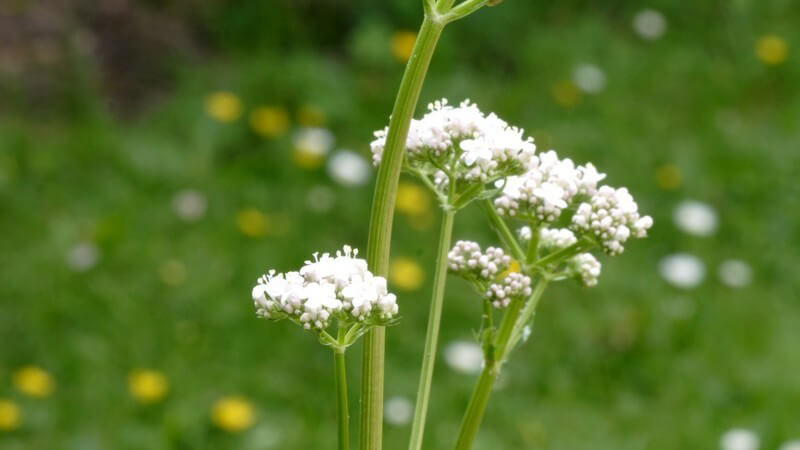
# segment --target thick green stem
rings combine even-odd
[[[472,446],[483,417],[497,373],[487,364],[483,369],[473,392],[463,419],[455,448],[457,450],[469,450]]]
[[[426,16],[422,24],[400,85],[392,113],[381,163],[378,172],[372,205],[367,252],[367,260],[373,273],[380,276],[387,276],[388,272],[392,225],[399,176],[403,160],[406,140],[410,124],[430,61],[444,25]],[[361,400],[361,450],[380,450],[382,443],[383,383],[385,327],[375,327],[365,336],[363,358]]]
[[[422,444],[436,354],[444,295],[448,263],[447,256],[450,246],[455,210],[446,209],[443,216],[440,231],[434,279],[434,283],[428,321],[421,372],[409,445],[409,450],[419,450]]]
[[[343,348],[341,349],[334,349],[334,357],[335,379],[337,392],[338,422],[338,450],[349,450],[349,414],[347,392],[345,353]]]
[[[527,321],[533,314],[540,298],[547,284],[546,280],[542,278],[538,282],[531,295],[526,301],[517,300],[512,302],[505,313],[497,334],[497,339],[495,343],[495,358],[485,361],[480,377],[470,400],[462,422],[455,448],[457,450],[467,450],[471,449],[478,432],[489,398],[493,384],[509,354],[516,344],[520,335],[520,331]]]
[[[497,232],[501,239],[507,247],[511,249],[512,254],[522,265],[526,260],[526,256],[513,234],[503,220],[498,214],[490,200],[484,200],[483,205],[492,226]]]

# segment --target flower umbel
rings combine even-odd
[[[460,208],[480,194],[484,185],[513,174],[523,173],[533,157],[536,148],[531,137],[524,137],[524,131],[507,123],[493,113],[485,114],[475,105],[466,100],[456,107],[450,106],[445,98],[428,105],[429,112],[418,120],[412,120],[406,143],[407,150],[404,164],[405,170],[419,177],[440,196],[443,201]],[[388,130],[375,131],[375,139],[371,144],[374,165],[380,164]]]
[[[337,317],[341,324],[359,323],[364,325],[387,324],[398,314],[398,308],[395,295],[388,292],[385,278],[373,275],[367,268],[367,261],[357,257],[358,250],[345,245],[342,250],[335,253],[314,254],[314,259],[309,261],[298,271],[281,273],[271,270],[259,279],[252,291],[252,296],[258,316],[275,320],[288,318],[308,330],[323,330],[327,328],[331,319]]]

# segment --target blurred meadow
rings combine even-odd
[[[346,242],[364,249],[374,177],[369,148],[373,130],[384,128],[422,13],[420,1],[262,0],[192,2],[185,0],[1,0],[0,13],[0,449],[322,449],[335,447],[335,402],[330,353],[293,325],[256,320],[249,290],[265,269],[292,270],[318,250],[333,251]],[[789,0],[556,2],[508,0],[446,28],[421,95],[418,117],[428,102],[447,96],[453,104],[467,98],[530,132],[540,150],[554,149],[579,163],[593,162],[613,185],[627,186],[656,222],[649,239],[632,243],[622,257],[607,259],[597,288],[560,285],[547,291],[530,340],[514,355],[492,399],[475,449],[650,449],[797,450],[800,446],[800,59],[800,3]],[[432,196],[409,178],[402,178],[395,221],[390,288],[398,294],[402,321],[387,332],[385,449],[406,447],[424,337],[439,212]],[[449,280],[425,448],[450,448],[476,376],[474,330],[479,326],[480,302],[463,281]],[[453,238],[497,242],[479,207],[458,215]],[[352,417],[358,417],[360,345],[348,352]]]

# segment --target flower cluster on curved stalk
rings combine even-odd
[[[486,185],[514,174],[524,173],[533,158],[536,149],[532,138],[524,136],[524,130],[509,125],[493,113],[486,115],[475,105],[466,100],[456,107],[449,105],[445,98],[428,105],[428,113],[418,120],[412,120],[407,139],[404,169],[417,177],[436,193],[443,205],[458,209],[480,196]],[[387,129],[375,131],[375,139],[371,144],[374,165],[380,164],[387,133]]]
[[[596,286],[602,267],[595,254],[620,255],[628,239],[645,237],[653,222],[650,217],[639,215],[637,204],[626,188],[615,188],[601,183],[607,177],[590,163],[579,165],[551,150],[536,154],[535,142],[521,129],[510,125],[492,113],[486,114],[467,100],[454,108],[444,99],[430,104],[427,113],[420,120],[412,120],[406,143],[407,150],[403,162],[404,170],[420,179],[438,198],[444,212],[421,380],[412,430],[412,448],[419,448],[427,405],[444,293],[444,273],[448,271],[465,279],[474,287],[484,303],[479,335],[484,353],[484,372],[468,409],[457,448],[462,448],[473,439],[491,385],[512,350],[525,335],[546,286],[551,282],[574,279],[586,286]],[[503,245],[482,248],[477,242],[459,241],[451,248],[449,242],[455,213],[476,200],[482,204]],[[387,130],[379,130],[371,146],[374,164],[380,164],[387,135]]]

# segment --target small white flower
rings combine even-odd
[[[329,130],[322,128],[302,128],[296,132],[293,138],[293,142],[294,148],[301,152],[314,156],[321,157],[325,155],[330,151],[334,141],[334,136]]]
[[[199,220],[205,215],[207,207],[207,201],[205,195],[195,190],[188,189],[177,192],[173,197],[172,207],[175,214],[184,221],[191,222]]]
[[[70,249],[66,257],[66,261],[69,268],[77,272],[86,272],[95,266],[100,257],[100,251],[97,246],[90,242],[81,242]]]
[[[333,154],[328,161],[327,167],[328,172],[332,179],[341,184],[347,186],[359,186],[367,182],[371,173],[369,165],[359,154],[349,150],[340,150]]]
[[[640,216],[638,212],[638,206],[626,188],[615,189],[608,186],[601,186],[589,201],[580,204],[572,218],[572,225],[574,229],[593,234],[608,254],[613,255],[620,254],[624,249],[623,245],[630,236],[641,238],[645,237],[653,222],[650,216]]]
[[[718,278],[726,285],[733,288],[739,288],[744,287],[750,284],[752,280],[752,269],[746,262],[734,259],[722,261],[718,268]]]
[[[800,450],[800,440],[794,440],[792,441],[785,442],[783,445],[782,444],[779,450]]]
[[[460,147],[464,152],[462,156],[464,163],[468,166],[472,166],[479,161],[485,163],[491,161],[493,154],[489,147],[483,141],[476,139],[468,139],[460,142]]]
[[[532,291],[531,287],[531,280],[528,276],[515,272],[511,272],[504,277],[502,281],[490,284],[485,295],[494,308],[504,308],[508,306],[513,299],[530,296]]]
[[[399,396],[389,398],[385,403],[384,408],[384,420],[391,425],[398,426],[407,425],[411,420],[413,412],[413,404],[408,398]]]
[[[606,77],[604,72],[597,66],[590,64],[583,64],[576,68],[573,73],[573,82],[584,92],[591,94],[599,93],[605,88],[606,82]]]
[[[760,446],[758,435],[753,431],[745,429],[731,429],[723,434],[720,440],[721,450],[758,450]]]
[[[454,341],[447,344],[444,350],[444,357],[446,362],[453,370],[467,374],[477,374],[482,369],[484,362],[484,357],[482,349],[477,343],[469,341]]]
[[[688,200],[680,203],[675,209],[673,213],[673,219],[677,227],[686,232],[698,236],[710,236],[716,231],[718,223],[717,215],[714,209],[709,205],[701,202]]]
[[[635,14],[633,21],[633,27],[637,34],[643,38],[649,40],[655,40],[661,38],[665,32],[667,27],[667,23],[665,18],[661,12],[651,9],[645,9]]]
[[[591,287],[597,285],[599,276],[601,272],[601,263],[590,253],[581,253],[571,258],[568,264],[574,273],[585,286]]]
[[[659,271],[662,277],[669,283],[677,287],[687,289],[695,287],[701,283],[705,276],[705,266],[701,260],[695,256],[685,253],[677,253],[662,258],[659,264]]]
[[[485,280],[493,280],[497,274],[507,269],[511,261],[510,256],[506,255],[502,249],[494,247],[488,247],[485,253],[481,252],[481,248],[477,243],[470,241],[457,241],[448,254],[448,266],[451,271],[467,277],[474,277]]]

